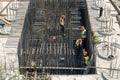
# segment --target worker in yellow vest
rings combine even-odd
[[[89,58],[87,50],[86,52],[85,50],[83,54],[84,56],[84,62],[85,66],[88,64]]]
[[[65,15],[61,15],[60,20],[60,30],[63,35],[64,35],[64,31],[65,21]]]
[[[76,40],[75,44],[75,48],[77,52],[76,53],[78,56],[80,52],[82,54],[83,54],[82,50],[83,51],[82,43],[82,39],[80,38]]]
[[[78,40],[77,39],[75,44],[77,48],[80,46],[82,46],[82,39],[80,37]]]
[[[83,41],[82,42],[84,43],[82,44],[85,49],[86,47],[86,30],[84,26],[81,26],[81,31],[82,29],[81,34],[81,36]]]
[[[96,36],[94,31],[92,29],[93,40],[94,38],[94,43],[98,43],[102,40],[100,38]]]
[[[86,30],[84,26],[82,26],[81,29],[82,30],[81,35],[82,39],[85,39],[86,37]]]
[[[76,66],[82,66],[83,65],[82,62],[84,62],[84,56],[83,55],[82,39],[80,38],[76,40],[76,42],[75,42],[75,60],[76,60],[76,63],[75,62]],[[81,60],[79,61],[79,60]],[[80,61],[82,61],[80,62]]]

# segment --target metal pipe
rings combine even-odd
[[[89,68],[93,68],[94,70],[94,68],[99,69],[112,70],[116,71],[120,71],[120,69],[114,68],[110,68],[100,67],[88,66],[86,68],[82,68],[70,67],[36,67],[36,69],[57,69],[62,70],[60,69],[64,70],[65,69],[70,70],[74,69],[72,70],[82,70],[83,69],[84,70]],[[20,66],[20,69],[30,69],[28,68],[33,69],[35,68],[33,67],[28,67]]]

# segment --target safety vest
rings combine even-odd
[[[86,38],[86,30],[85,29],[81,31],[83,32],[81,34],[83,39]]]
[[[102,40],[98,37],[94,36],[94,42],[97,43],[101,41]]]
[[[84,57],[85,60],[85,64],[87,65],[87,64],[89,60],[89,56]]]
[[[60,16],[60,25],[63,25],[64,27],[64,18],[63,20]]]

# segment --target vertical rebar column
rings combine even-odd
[[[38,2],[41,0],[35,0],[35,8],[40,8],[40,4],[42,3]]]
[[[115,37],[115,41],[114,45],[115,43],[114,50],[114,54],[115,56],[117,51],[116,44],[118,42],[116,38]]]
[[[111,55],[113,55],[113,45],[112,47],[113,37],[111,40],[111,45],[110,43],[111,49]]]
[[[109,31],[108,29],[109,32],[113,31],[113,18],[111,16],[109,23]]]
[[[3,65],[2,67],[3,62],[2,64],[2,58],[0,58],[0,79],[2,79],[2,74],[3,76],[2,72],[3,68],[2,70]]]
[[[45,45],[47,44],[43,43],[43,48],[42,53],[43,57],[42,55],[43,59],[43,65],[45,68],[46,61],[45,63],[46,58],[45,47]],[[42,73],[45,73],[45,69],[42,69]]]
[[[117,71],[117,80],[119,76],[119,73],[120,71]],[[118,66],[118,69],[120,69],[120,63]]]
[[[116,69],[117,68],[118,58],[117,56],[114,64],[114,69]],[[112,75],[118,77],[116,75],[117,71],[113,70]],[[115,74],[115,72],[116,72],[116,73]]]
[[[110,65],[109,75],[111,76],[112,74],[112,66],[113,64],[111,60]]]

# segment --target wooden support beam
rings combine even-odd
[[[113,0],[109,0],[119,15],[120,13],[120,11],[116,4],[115,4]]]
[[[0,16],[7,16],[7,14],[1,13],[0,12]]]
[[[34,75],[34,80],[37,80],[37,70],[35,70]]]
[[[120,23],[118,20],[117,22],[114,23]]]
[[[15,35],[17,36],[6,34],[4,34],[0,33],[0,38],[19,38],[21,36]]]
[[[0,17],[0,21],[1,20],[7,24],[10,25],[11,23],[3,18],[4,17]]]
[[[10,2],[12,0],[1,0],[4,2]]]

